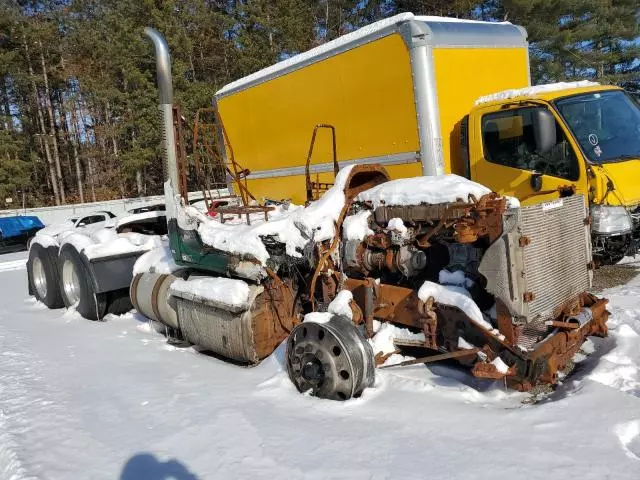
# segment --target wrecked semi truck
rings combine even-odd
[[[384,165],[393,178],[453,173],[469,178],[499,193],[517,197],[525,206],[574,193],[584,196],[590,208],[594,253],[600,263],[617,263],[633,245],[640,218],[640,186],[636,181],[640,172],[640,108],[622,89],[590,82],[564,83],[530,87],[527,37],[524,29],[509,23],[493,23],[402,14],[377,22],[224,86],[216,94],[216,101],[235,154],[251,172],[247,183],[257,197],[305,199],[305,158],[310,157],[310,172],[317,176],[315,183],[332,183],[335,155],[341,165],[376,162]],[[312,135],[316,138],[311,153],[308,144]]]
[[[406,359],[398,365],[458,359],[478,378],[502,379],[515,388],[527,390],[540,383],[555,384],[588,335],[606,336],[607,301],[589,294],[591,257],[586,206],[580,194],[522,208],[516,199],[500,196],[484,186],[452,174],[393,180],[383,164],[349,165],[339,171],[322,196],[303,207],[286,203],[267,205],[244,202],[242,206],[217,208],[218,218],[206,216],[189,205],[183,144],[173,106],[169,47],[157,30],[145,29],[156,50],[159,95],[163,117],[166,183],[164,188],[171,258],[145,264],[146,268],[134,276],[130,291],[132,304],[143,314],[165,326],[168,333],[229,359],[246,364],[257,364],[286,340],[287,373],[299,391],[339,401],[358,396],[374,382],[375,366],[391,367],[395,354],[420,351],[417,359]],[[155,271],[159,263],[175,265],[172,273]],[[240,172],[233,157],[227,159],[227,172]],[[237,174],[235,188],[247,188]],[[234,153],[227,139],[222,149]],[[220,125],[220,139],[225,138],[224,127]]]

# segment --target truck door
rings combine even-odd
[[[530,204],[559,198],[558,188],[574,186],[577,194],[583,194],[587,199],[587,183],[585,165],[578,158],[563,128],[553,113],[543,105],[528,105],[504,109],[505,105],[491,106],[477,111],[478,115],[473,116],[471,158],[471,178],[499,193],[517,197],[525,204]],[[542,116],[548,117],[549,132],[553,132],[553,123],[555,123],[555,134],[551,133],[545,151],[540,149],[539,123],[535,120]]]

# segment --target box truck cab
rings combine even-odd
[[[485,22],[422,16],[405,13],[375,23],[226,85],[216,93],[216,103],[234,159],[250,172],[247,185],[256,197],[305,201],[305,160],[310,156],[310,170],[318,184],[333,181],[333,150],[341,166],[371,162],[383,164],[393,178],[450,173],[463,175],[527,203],[557,200],[561,195],[582,194],[590,206],[595,252],[602,262],[617,262],[632,245],[632,220],[640,202],[640,185],[635,184],[640,172],[639,119],[638,105],[620,89],[589,83],[557,84],[530,88],[528,46],[525,29],[506,22]],[[314,137],[314,128],[320,124],[332,127],[319,129]]]
[[[603,262],[616,263],[634,246],[633,233],[637,234],[640,215],[640,107],[621,89],[590,82],[552,84],[501,92],[478,99],[469,116],[469,162],[471,178],[503,193],[515,196],[525,204],[547,201],[573,193],[581,194],[589,201],[591,217],[594,255]]]

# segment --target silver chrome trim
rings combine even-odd
[[[526,46],[526,31],[521,27],[511,24],[492,22],[440,22],[429,19],[425,21],[419,16],[412,21],[423,23],[429,29],[429,44],[436,47],[446,46],[455,48],[460,47],[481,47],[485,46],[500,47],[521,47]],[[500,34],[496,34],[496,29],[500,29]]]
[[[43,264],[41,260],[38,256],[35,256],[32,262],[32,277],[35,288],[41,300],[43,300],[47,295],[48,288],[47,283],[46,275]]]
[[[415,163],[420,161],[418,152],[405,152],[397,154],[348,160],[339,162],[340,169],[352,165],[375,163],[383,165],[394,165]],[[279,177],[305,175],[305,166],[296,166],[294,167],[287,167],[275,169],[252,171],[247,178],[251,180]],[[324,173],[333,171],[333,162],[325,162],[327,163],[314,164],[310,165],[310,169],[311,173]]]
[[[427,175],[436,175],[444,173],[444,164],[442,148],[442,138],[440,130],[439,111],[433,59],[433,49],[429,41],[429,31],[426,25],[414,21],[405,23],[401,28],[401,34],[409,50],[411,65],[418,133],[420,144],[420,155],[422,162],[422,174]]]
[[[80,301],[80,294],[81,290],[80,281],[75,266],[71,260],[65,260],[62,267],[62,286],[68,305],[72,306],[76,304]]]
[[[150,27],[145,27],[144,32],[147,37],[152,41],[155,49],[156,60],[157,80],[159,96],[159,105],[162,116],[163,124],[163,134],[164,140],[163,144],[166,181],[168,179],[174,191],[177,191],[179,187],[179,177],[176,156],[176,145],[174,136],[173,115],[173,96],[170,55],[168,45],[163,36],[156,30]],[[167,219],[171,218],[172,209],[167,209]]]

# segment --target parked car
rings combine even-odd
[[[109,211],[97,211],[88,215],[70,219],[73,221],[76,228],[84,227],[88,225],[91,225],[108,221],[110,219],[115,217],[116,215]]]
[[[149,212],[154,211],[165,211],[167,206],[163,203],[158,203],[156,204],[147,205],[143,206],[134,208],[127,211],[130,214],[137,214]]]

